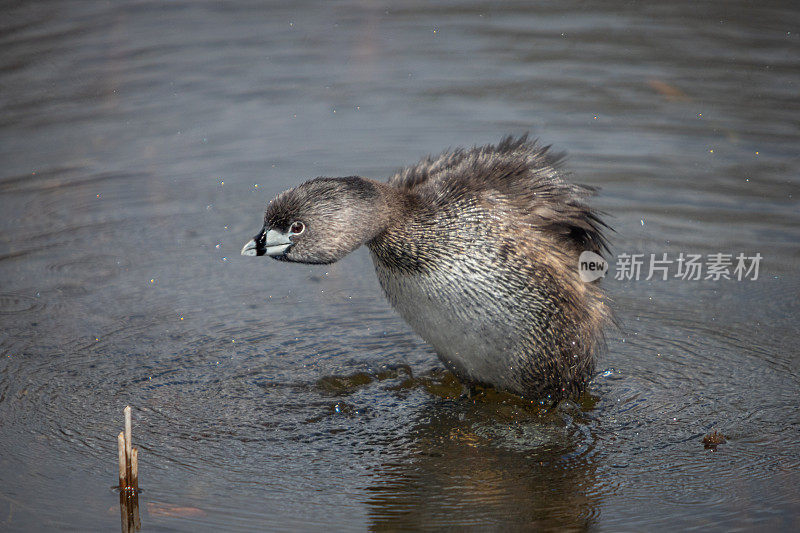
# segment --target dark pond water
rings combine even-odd
[[[800,354],[797,347],[800,285],[800,13],[794,2],[524,2],[499,5],[465,2],[339,2],[267,7],[257,2],[5,2],[0,36],[0,530],[117,529],[116,443],[125,404],[134,406],[134,443],[140,446],[143,530],[378,529],[449,526],[603,529],[607,530],[800,528]],[[263,206],[274,194],[310,176],[358,174],[378,178],[447,147],[487,143],[528,130],[567,153],[574,180],[603,188],[595,204],[610,215],[614,256],[646,254],[640,280],[604,280],[622,328],[610,331],[589,396],[551,411],[485,394],[473,402],[454,399],[458,392],[432,352],[385,303],[365,249],[328,268],[241,258],[238,251],[260,226]],[[757,279],[686,280],[646,278],[651,253],[676,261],[680,254],[762,254]],[[708,450],[701,439],[716,430],[728,441]]]

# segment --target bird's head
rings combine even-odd
[[[279,260],[304,263],[323,264],[335,262],[376,236],[385,227],[386,205],[377,182],[357,177],[341,178],[316,178],[280,194],[268,204],[262,230],[242,248],[241,254],[247,256],[258,256],[267,255]]]

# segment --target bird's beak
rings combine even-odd
[[[244,245],[241,251],[241,255],[246,256],[256,256],[264,254],[263,250],[259,250],[255,239],[252,239]]]
[[[290,239],[287,233],[282,233],[276,230],[264,228],[256,237],[243,246],[241,251],[241,255],[246,256],[259,256],[266,255],[275,257],[283,255],[294,243]]]

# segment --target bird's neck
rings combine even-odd
[[[415,198],[406,191],[401,190],[388,184],[372,180],[365,180],[370,182],[380,193],[380,200],[375,213],[376,223],[371,234],[367,240],[366,244],[385,233],[396,228],[404,223],[414,211]]]
[[[381,219],[378,225],[379,230],[369,239],[365,243],[370,250],[375,260],[388,267],[403,269],[410,272],[420,270],[424,261],[430,255],[425,252],[426,244],[425,239],[420,239],[419,230],[425,224],[420,224],[419,218],[426,210],[422,199],[413,194],[384,183],[376,183],[384,203],[381,213]]]

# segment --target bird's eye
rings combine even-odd
[[[290,232],[294,235],[298,235],[304,232],[305,228],[305,227],[304,223],[300,221],[297,221],[292,224],[290,228]]]

